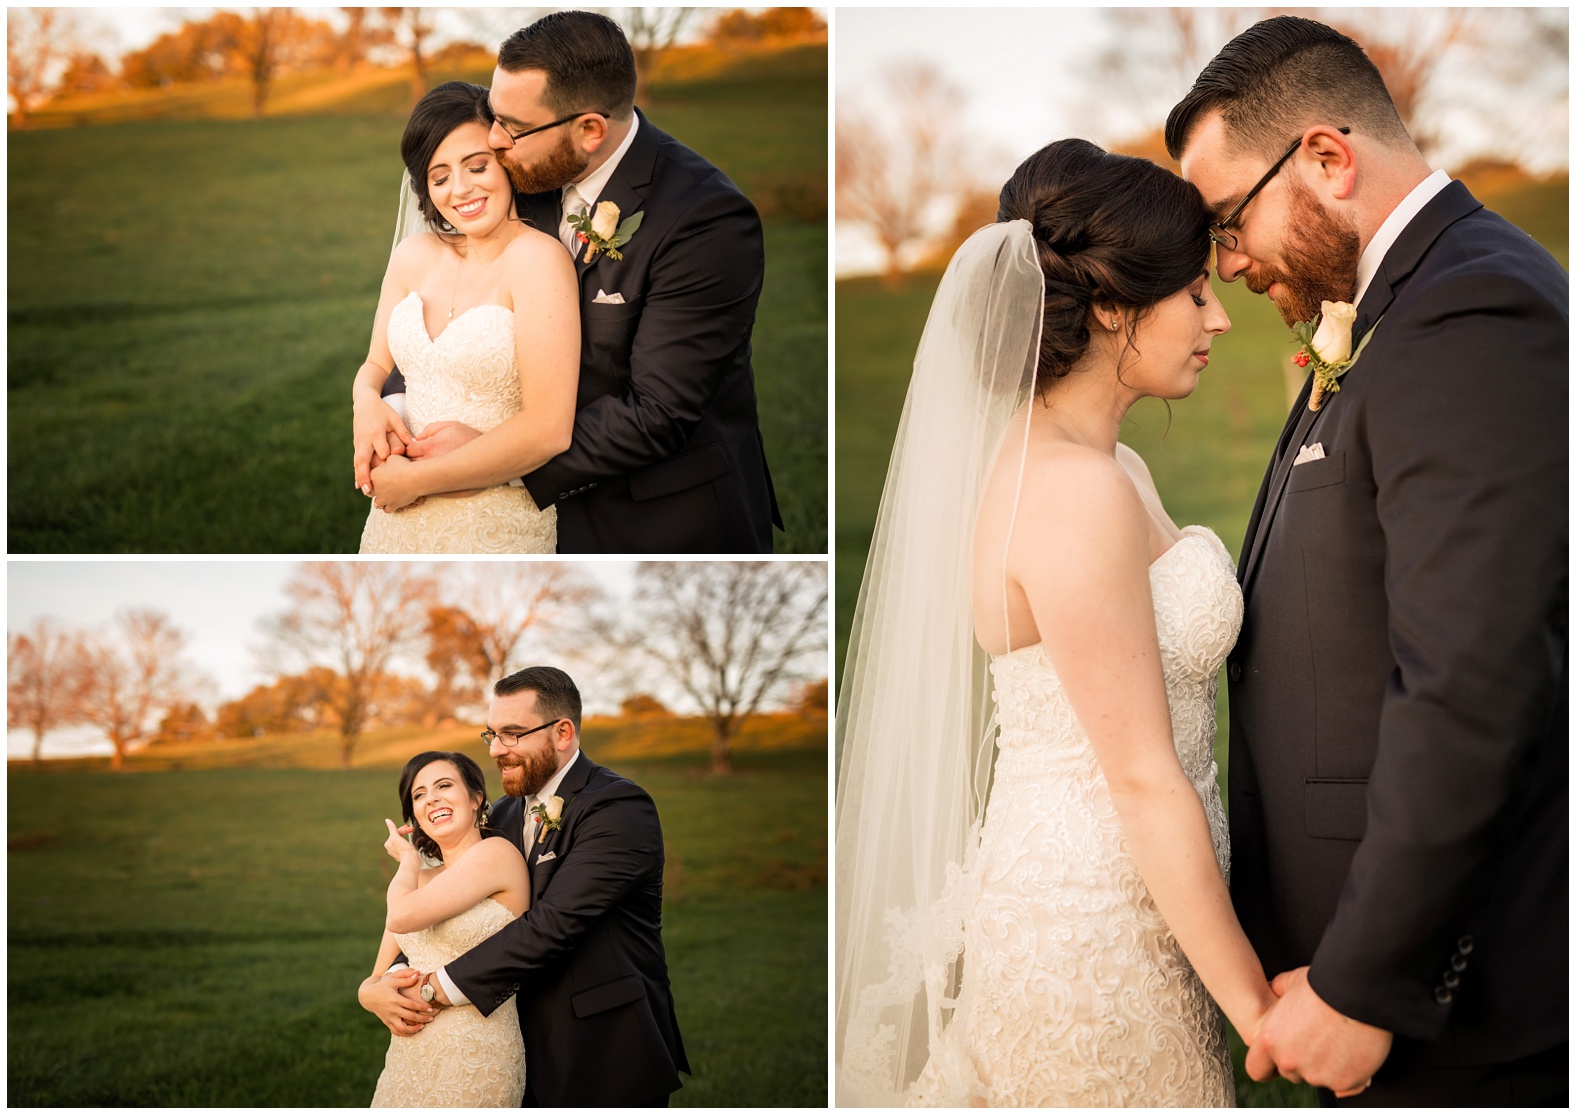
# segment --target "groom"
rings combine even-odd
[[[633,106],[636,78],[633,52],[617,23],[597,13],[555,12],[510,36],[500,49],[489,100],[496,118],[489,137],[516,189],[518,214],[574,253],[581,292],[581,367],[572,447],[522,479],[539,507],[557,506],[560,553],[770,553],[773,525],[782,526],[759,432],[751,356],[751,335],[764,272],[761,223],[754,207],[719,169],[650,124]],[[598,213],[605,202],[617,206],[620,221],[642,218],[616,259],[602,250],[592,257],[566,216]],[[459,423],[436,423],[409,448],[411,457],[442,454],[477,435]],[[391,375],[383,394],[403,392],[403,380]]]
[[[1307,384],[1288,419],[1250,520],[1240,564],[1247,619],[1228,663],[1233,903],[1280,996],[1249,1050],[1249,1074],[1308,1081],[1367,1105],[1565,1105],[1568,1088],[1568,620],[1567,427],[1568,276],[1542,248],[1421,159],[1375,68],[1354,41],[1315,21],[1277,16],[1237,36],[1204,70],[1166,123],[1166,146],[1215,213],[1219,276],[1268,295],[1288,324],[1314,318],[1323,299],[1356,303],[1353,343],[1369,342],[1318,412],[1309,409]]]
[[[678,1071],[690,1072],[676,1020],[660,931],[664,848],[659,819],[650,795],[628,780],[590,761],[579,749],[581,698],[572,678],[554,667],[536,665],[496,682],[485,734],[508,795],[491,808],[488,828],[512,841],[525,854],[530,872],[531,904],[524,916],[424,980],[435,1009],[469,1002],[485,1016],[516,995],[528,1067],[523,1106],[576,1107],[667,1106],[669,1094],[681,1086]],[[412,980],[393,971],[361,1001],[395,1034],[408,1035],[423,1009],[420,1001],[400,996],[400,987],[415,991]]]

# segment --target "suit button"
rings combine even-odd
[[[1452,956],[1450,962],[1452,969],[1456,972],[1464,971],[1467,967],[1468,963],[1465,958],[1458,954]]]
[[[1463,956],[1467,956],[1473,951],[1474,945],[1473,938],[1469,935],[1464,935],[1459,940],[1457,946],[1457,951]]]
[[[1443,986],[1438,986],[1435,990],[1434,995],[1436,1002],[1442,1005],[1449,1005],[1453,1000],[1453,993],[1447,988]]]
[[[1460,976],[1454,971],[1447,971],[1443,976],[1443,985],[1453,990],[1459,987],[1460,983]]]
[[[558,493],[558,499],[567,499],[570,494],[568,491]]]
[[[1241,664],[1237,660],[1232,660],[1228,662],[1227,672],[1228,678],[1231,682],[1237,682],[1241,680],[1242,674]]]

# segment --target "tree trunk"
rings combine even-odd
[[[34,727],[34,742],[32,754],[32,761],[33,765],[37,766],[41,765],[42,761],[41,751],[42,747],[42,740],[44,732],[41,729]]]
[[[711,754],[711,775],[726,776],[733,774],[731,756],[731,741],[734,731],[718,726],[715,731]]]
[[[111,741],[114,747],[114,753],[112,757],[112,770],[118,772],[124,772],[125,766],[126,740],[112,736]]]
[[[348,770],[351,766],[351,761],[354,748],[357,742],[357,733],[341,734],[341,767]]]

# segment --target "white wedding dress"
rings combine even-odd
[[[472,1005],[444,1008],[413,1037],[392,1036],[383,1071],[379,1078],[371,1106],[407,1108],[518,1107],[525,1092],[526,1062],[515,997],[510,998],[485,1017]],[[486,898],[466,911],[421,930],[395,935],[411,966],[429,973],[462,955],[514,921],[516,916],[494,898]]]
[[[427,332],[420,295],[413,292],[393,309],[387,326],[389,348],[406,381],[406,425],[417,437],[428,422],[455,420],[485,433],[522,409],[512,310],[498,305],[475,306],[454,318],[434,341]],[[524,487],[498,486],[464,497],[433,496],[394,513],[372,508],[362,534],[360,553],[552,553],[556,552],[556,508],[540,510]]]
[[[935,916],[961,938],[962,976],[956,1010],[925,1068],[904,1099],[920,1106],[1234,1106],[1233,1072],[1219,1011],[1171,935],[1140,877],[1095,754],[1042,647],[1037,643],[992,658],[1000,725],[993,779],[979,842],[944,894]],[[1229,554],[1212,531],[1194,526],[1149,568],[1160,648],[1178,758],[1203,803],[1222,875],[1229,871],[1228,833],[1213,754],[1218,673],[1240,630],[1244,606]]]

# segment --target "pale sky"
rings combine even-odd
[[[282,589],[298,563],[291,561],[229,560],[221,557],[186,560],[36,560],[12,556],[6,563],[8,631],[21,631],[37,616],[48,615],[78,629],[108,628],[119,611],[132,607],[162,610],[188,638],[186,658],[212,680],[214,688],[199,701],[205,704],[237,698],[274,676],[260,665],[257,652],[267,643],[258,621],[288,607]],[[45,754],[109,753],[97,732],[73,728],[45,737]],[[635,562],[579,562],[614,597],[625,597],[633,590]],[[8,732],[8,755],[31,754],[31,735],[23,730]],[[595,704],[588,692],[587,705]]]

